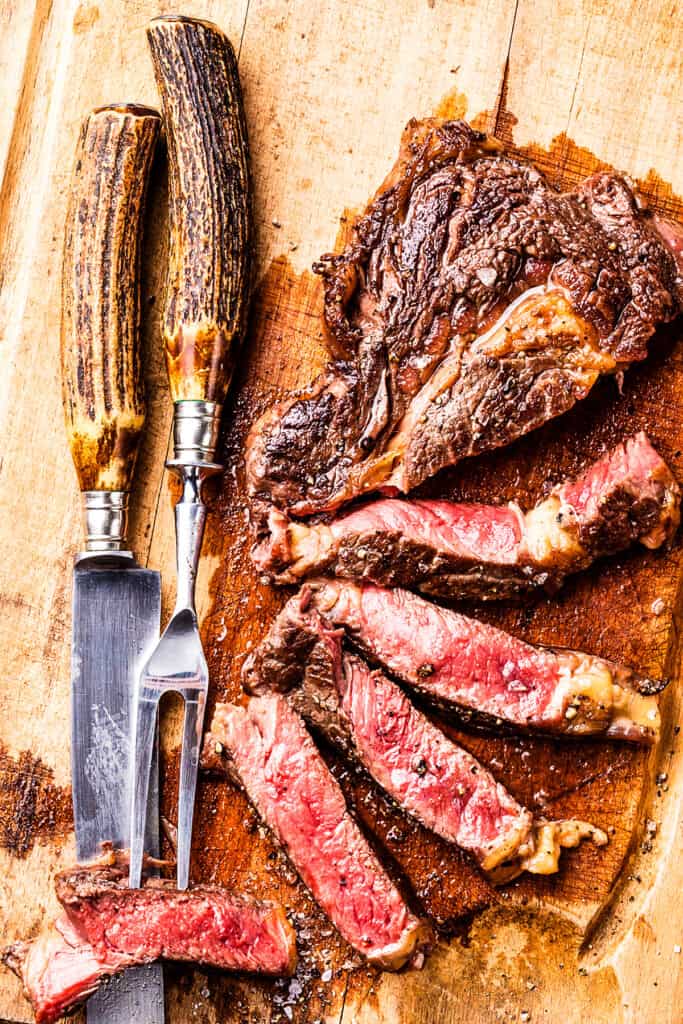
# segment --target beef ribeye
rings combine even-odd
[[[128,889],[127,865],[119,859],[113,863],[81,866],[58,874],[55,879],[56,894],[70,921],[100,957],[115,952],[134,956],[141,963],[162,959],[185,961],[226,970],[283,975],[292,973],[296,960],[295,933],[281,906],[232,893],[218,886],[195,886],[182,892],[165,880],[150,878],[142,889]]]
[[[100,861],[59,873],[55,880],[56,893],[66,913],[31,943],[16,943],[4,952],[3,960],[21,979],[39,1024],[49,1024],[88,998],[106,978],[127,968],[163,958],[194,963],[228,970],[280,975],[292,974],[296,961],[296,935],[281,906],[236,895],[216,886],[199,886],[180,892],[165,880],[148,878],[142,889],[127,888],[127,857],[111,852]]]
[[[314,608],[307,613],[307,627],[314,640],[298,684],[289,691],[289,701],[314,727],[345,752],[354,756],[395,801],[429,830],[471,853],[485,873],[494,880],[507,880],[526,870],[540,875],[556,872],[562,846],[574,846],[588,835],[602,845],[608,838],[588,823],[577,821],[537,822],[473,756],[447,738],[426,716],[415,708],[398,686],[378,670],[372,671],[362,659],[342,649],[342,630],[332,628]],[[248,672],[248,684],[260,692],[268,692],[270,678]]]
[[[254,548],[253,557],[258,568],[277,583],[291,583],[305,577],[325,573],[451,597],[504,598],[536,589],[557,590],[567,575],[587,567],[595,558],[620,551],[636,540],[653,549],[671,538],[680,521],[680,490],[672,473],[642,432],[599,460],[577,479],[564,483],[526,515],[517,505],[491,506],[432,500],[379,499],[326,523],[303,524],[272,507],[268,517],[269,535]]]
[[[460,719],[485,720],[492,724],[570,736],[600,735],[642,743],[652,743],[658,734],[660,721],[655,690],[664,686],[639,677],[628,668],[582,652],[531,645],[485,623],[441,607],[407,591],[333,580],[308,583],[286,604],[267,636],[244,665],[245,685],[254,692],[266,678],[270,687],[287,691],[297,684],[313,644],[317,643],[317,629],[310,629],[310,608],[318,610],[332,626],[343,628],[347,636],[363,653],[425,699],[446,711],[454,711]]]
[[[243,788],[262,819],[272,831],[318,903],[346,940],[369,960],[387,969],[397,969],[408,962],[421,959],[420,951],[429,933],[424,924],[414,916],[350,815],[342,793],[298,715],[278,693],[252,698],[246,708],[230,704],[218,704],[205,743],[205,764],[214,762],[217,753],[222,757],[226,769]]]
[[[324,317],[335,362],[306,391],[273,407],[254,425],[248,442],[247,469],[251,494],[298,516],[336,507],[356,495],[375,490],[405,493],[446,465],[508,443],[563,412],[588,393],[601,374],[616,372],[645,357],[647,343],[658,324],[678,316],[683,300],[677,228],[650,216],[625,178],[597,172],[571,193],[558,193],[530,163],[508,152],[462,121],[412,120],[405,130],[397,162],[355,227],[353,238],[341,254],[325,256],[316,268],[325,281]]]

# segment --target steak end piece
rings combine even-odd
[[[310,626],[310,610],[315,609],[367,657],[441,711],[453,713],[461,720],[574,737],[598,735],[644,744],[653,744],[659,732],[660,720],[656,692],[666,684],[640,678],[628,668],[582,652],[531,645],[489,625],[427,601],[407,591],[334,580],[309,582],[287,603],[264,640],[244,665],[244,681],[251,692],[275,688],[285,692],[297,685],[318,635]]]
[[[149,963],[161,958],[205,965],[219,969],[279,976],[292,974],[296,963],[296,935],[281,906],[232,894],[216,886],[198,886],[181,892],[159,878],[148,878],[141,889],[129,889],[127,883],[127,855],[111,851],[100,860],[59,873],[55,879],[56,893],[65,912],[33,942],[14,944],[3,953],[3,962],[20,977],[39,1023],[50,1024],[87,999],[106,978],[129,967]]]
[[[65,916],[61,916],[56,922],[31,942],[18,942],[7,948],[2,955],[2,962],[15,973],[22,982],[25,995],[32,1006],[37,1024],[53,1024],[87,999],[99,986],[105,978],[133,964],[128,958],[112,956],[102,961],[72,927]]]
[[[302,721],[279,694],[269,694],[251,699],[245,708],[229,704],[218,705],[205,744],[205,762],[215,763],[218,754],[227,762],[228,773],[237,778],[260,816],[281,844],[309,890],[344,938],[370,961],[386,969],[396,970],[408,963],[420,965],[429,937],[429,927],[412,914],[348,811],[342,792],[317,750]]]
[[[585,568],[596,558],[621,551],[637,540],[650,549],[670,541],[680,522],[680,490],[674,476],[642,432],[605,455],[575,480],[563,483],[526,515],[517,505],[491,506],[428,500],[380,499],[326,523],[306,524],[293,520],[274,507],[268,513],[268,534],[251,552],[258,569],[277,583],[286,584],[323,573],[449,597],[506,598],[542,588],[554,592],[569,574]]]
[[[247,473],[251,494],[297,517],[336,508],[357,495],[377,490],[406,492],[445,466],[508,443],[562,413],[586,396],[601,374],[617,372],[646,356],[647,343],[657,326],[678,316],[683,304],[681,229],[653,217],[624,178],[606,171],[593,175],[572,192],[557,193],[534,166],[459,121],[411,121],[405,130],[397,163],[355,226],[353,237],[341,254],[324,256],[316,267],[325,284],[324,318],[334,363],[304,392],[276,405],[254,425],[247,443]]]
[[[562,847],[589,837],[600,846],[608,842],[605,833],[584,821],[537,822],[475,758],[453,742],[411,703],[399,687],[378,670],[372,671],[362,659],[344,650],[341,631],[330,627],[316,609],[311,609],[301,627],[314,639],[297,685],[288,692],[289,701],[318,732],[362,765],[403,810],[440,837],[470,852],[488,877],[496,883],[509,880],[523,871],[546,874],[557,871]],[[268,690],[268,677],[255,678],[252,670],[248,676],[249,686],[257,683],[260,692]]]
[[[100,957],[115,951],[136,956],[141,963],[162,959],[190,962],[225,970],[260,973],[278,976],[292,974],[296,961],[296,936],[280,905],[230,893],[219,886],[196,886],[181,892],[164,880],[150,878],[143,889],[128,889],[127,861],[119,856],[113,862],[81,866],[58,874],[54,880],[57,896],[72,924]]]

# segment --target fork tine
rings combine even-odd
[[[187,889],[189,882],[189,873],[194,805],[198,771],[199,755],[206,698],[206,693],[200,690],[186,695],[181,755],[178,813],[177,864],[177,885],[179,889]]]
[[[150,776],[155,743],[156,727],[160,692],[142,686],[138,697],[133,736],[131,799],[130,854],[129,886],[137,889],[141,883],[143,861]]]

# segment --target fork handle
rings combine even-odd
[[[175,507],[177,578],[177,593],[174,614],[179,611],[185,609],[195,613],[195,587],[203,537],[207,510],[201,499],[201,490],[202,482],[198,469],[182,469],[183,492]]]
[[[224,402],[234,367],[236,349],[246,324],[252,238],[247,135],[235,53],[228,39],[214,24],[178,15],[153,19],[147,31],[165,122],[168,146],[170,203],[170,238],[165,306],[162,329],[172,401],[192,400],[220,407]]]

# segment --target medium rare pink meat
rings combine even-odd
[[[412,914],[348,812],[341,790],[326,766],[301,720],[280,695],[271,694],[251,699],[246,707],[224,704],[217,706],[205,749],[209,758],[220,752],[265,823],[271,828],[312,894],[346,940],[371,961],[392,970],[420,957],[420,950],[428,935],[425,926]]]
[[[99,956],[110,955],[113,951],[135,956],[137,962],[151,962],[158,959],[187,961],[227,970],[278,975],[291,973],[296,959],[295,936],[281,906],[236,895],[216,886],[198,886],[180,892],[161,879],[150,879],[143,889],[128,889],[125,864],[119,860],[112,865],[85,866],[58,874],[55,880],[57,896],[71,922]]]
[[[53,1024],[87,999],[106,978],[136,964],[135,958],[114,953],[103,959],[98,957],[86,941],[82,939],[65,916],[61,916],[52,926],[31,942],[17,942],[4,951],[1,959],[22,981],[26,997],[31,1003],[37,1024]]]
[[[371,671],[362,659],[343,650],[341,630],[331,628],[315,609],[301,613],[313,642],[297,683],[289,692],[289,701],[326,738],[357,759],[401,808],[444,839],[469,851],[492,880],[506,880],[527,869],[535,874],[556,872],[561,846],[575,844],[588,835],[600,844],[607,842],[605,835],[584,822],[534,822],[531,813],[520,805],[473,756],[449,740],[429,719],[414,707],[399,687],[378,670]],[[246,673],[246,684],[260,692],[269,692],[270,678],[258,674],[253,668]]]
[[[200,964],[220,969],[279,975],[292,974],[296,961],[296,938],[281,906],[235,895],[215,886],[199,886],[180,892],[161,879],[148,879],[143,889],[129,889],[127,883],[127,861],[124,855],[111,853],[98,862],[64,871],[55,877],[56,893],[66,913],[32,943],[16,943],[3,953],[3,961],[22,979],[27,997],[32,1003],[37,1021],[49,1024],[88,998],[105,978],[132,966],[146,964],[162,958]]]
[[[510,858],[530,832],[531,816],[473,757],[453,744],[424,716],[416,711],[399,688],[379,671],[373,672],[357,657],[344,655],[338,676],[341,712],[349,723],[359,757],[382,787],[406,810],[437,834],[471,852],[485,871]]]
[[[493,506],[426,500],[382,499],[326,523],[305,525],[272,508],[268,518],[269,535],[253,549],[256,566],[278,583],[289,583],[323,572],[350,579],[367,580],[387,586],[401,586],[450,597],[502,598],[539,588],[557,589],[567,575],[585,568],[596,558],[622,550],[637,540],[651,549],[671,539],[680,521],[680,491],[672,473],[642,432],[599,460],[575,481],[569,481],[556,488],[550,496],[525,515],[517,505]]]
[[[248,677],[269,678],[271,685],[287,690],[295,683],[315,637],[311,637],[302,613],[314,606],[331,625],[342,627],[351,641],[371,658],[420,695],[463,718],[482,716],[496,724],[508,723],[514,727],[575,736],[602,734],[609,737],[650,744],[658,734],[660,721],[655,691],[663,686],[641,678],[627,668],[585,653],[530,645],[489,625],[434,604],[401,589],[388,590],[369,584],[360,585],[334,580],[309,583],[283,609],[267,637],[244,668]]]

